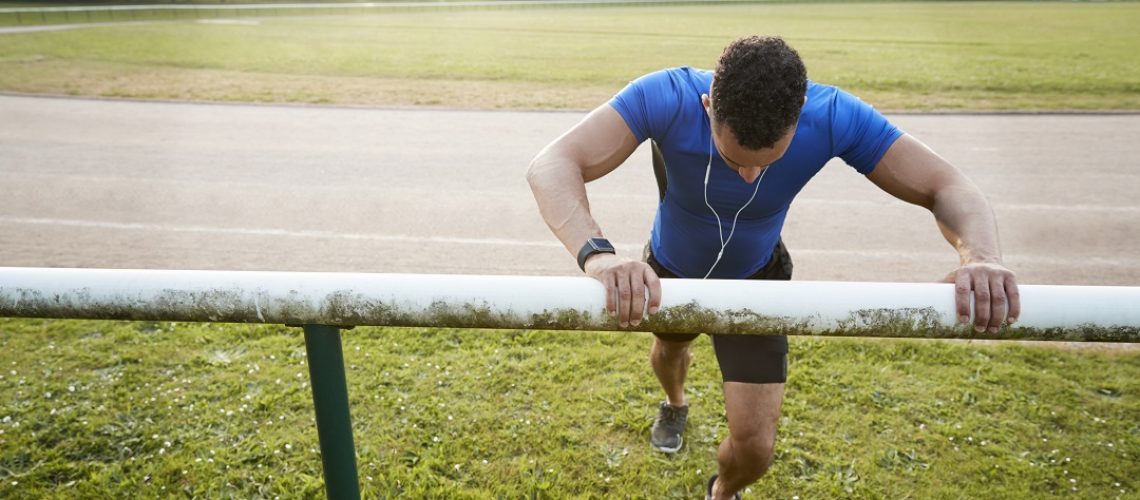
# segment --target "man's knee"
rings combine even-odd
[[[693,339],[679,338],[663,338],[658,335],[655,339],[655,347],[654,351],[666,357],[671,357],[683,355],[689,352],[689,348]]]
[[[775,436],[763,436],[756,434],[739,438],[730,437],[734,453],[739,464],[758,477],[766,472],[774,462]]]

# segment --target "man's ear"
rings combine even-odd
[[[707,114],[711,117],[711,100],[708,94],[701,94],[701,100],[702,104],[705,109]]]

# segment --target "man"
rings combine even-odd
[[[955,284],[958,320],[969,324],[973,299],[973,328],[996,332],[1006,320],[1014,322],[1020,311],[1015,275],[1002,265],[995,220],[985,196],[963,174],[914,138],[900,131],[870,106],[835,87],[809,82],[798,54],[778,37],[752,37],[736,40],[724,49],[714,73],[685,67],[658,71],[637,79],[540,152],[526,174],[545,221],[586,273],[605,284],[608,308],[622,326],[638,326],[645,315],[657,312],[661,295],[659,278],[790,279],[792,264],[779,235],[794,195],[833,157],[840,157],[890,195],[930,210],[946,238],[960,254],[960,266],[945,278]],[[728,433],[718,450],[719,471],[707,483],[707,498],[730,499],[764,474],[771,464],[786,375],[787,337],[717,335],[709,331],[722,374]],[[647,138],[654,142],[661,198],[644,262],[616,254],[590,213],[584,184],[619,167]],[[691,356],[688,346],[695,336],[656,332],[649,360],[666,396],[651,432],[651,445],[665,452],[680,450],[687,411],[684,383]]]

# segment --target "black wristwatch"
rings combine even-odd
[[[588,239],[578,253],[577,259],[579,267],[585,272],[584,266],[587,258],[594,254],[605,253],[616,254],[615,248],[607,239],[599,237],[594,237]]]

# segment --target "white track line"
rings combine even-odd
[[[1001,211],[1031,211],[1096,212],[1119,213],[1131,214],[1140,213],[1140,205],[1104,205],[1082,204],[1055,204],[1033,203],[991,203],[993,209]],[[907,204],[898,200],[885,198],[881,201],[867,200],[813,198],[801,198],[794,201],[793,208],[796,204],[811,205],[829,205],[854,206],[872,208],[898,206]]]
[[[351,233],[328,231],[274,229],[270,228],[230,228],[207,226],[108,222],[104,221],[15,217],[0,216],[0,224],[54,226],[98,229],[227,235],[280,237],[356,241],[370,241],[404,243],[432,243],[487,246],[505,246],[543,248],[563,248],[556,240],[528,240],[431,236],[372,233]],[[862,250],[818,249],[794,247],[790,250],[794,255],[897,260],[932,260],[945,261],[955,259],[950,249],[944,252],[925,252],[886,250]],[[1101,266],[1131,268],[1140,266],[1140,258],[1071,257],[1067,258],[1029,255],[1006,255],[1006,261],[1024,264],[1059,266]],[[614,245],[631,255],[640,255],[645,243],[621,243]]]

